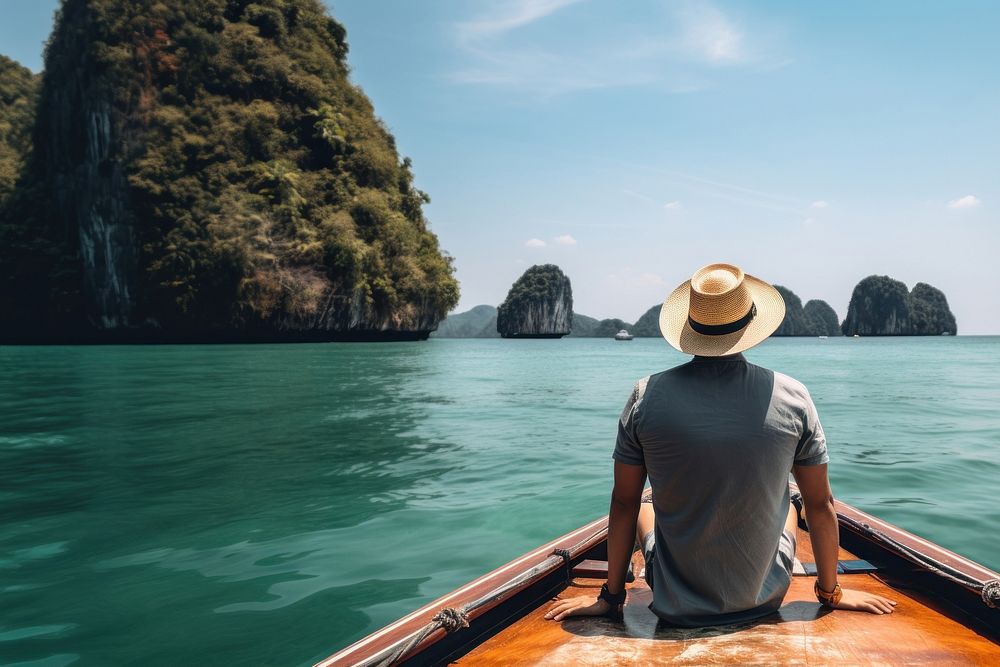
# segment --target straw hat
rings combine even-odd
[[[737,266],[719,263],[703,267],[668,296],[661,309],[659,322],[661,333],[670,345],[685,353],[703,356],[721,356],[741,352],[763,341],[777,329],[785,316],[785,304],[777,290],[769,284],[744,272]]]

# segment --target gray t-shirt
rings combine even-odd
[[[819,465],[829,461],[824,433],[808,389],[791,377],[751,364],[739,354],[722,357],[696,357],[690,362],[638,381],[620,418],[614,458],[624,464],[645,465],[653,493],[656,551],[652,610],[663,620],[679,625],[694,626],[739,622],[777,610],[790,584],[790,573],[777,552],[789,504],[788,477],[793,465]]]

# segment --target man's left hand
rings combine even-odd
[[[609,614],[612,610],[611,605],[603,599],[590,597],[576,597],[556,601],[544,616],[545,619],[558,621],[573,616],[603,616]]]

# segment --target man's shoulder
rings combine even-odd
[[[774,395],[783,396],[802,401],[811,401],[811,397],[808,388],[800,381],[786,374],[776,371],[768,371],[773,373],[774,381]]]
[[[640,402],[644,396],[647,388],[651,379],[655,375],[649,375],[639,379],[634,383],[633,390],[633,402],[636,403]]]
[[[642,401],[645,395],[646,389],[651,376],[646,376],[636,381],[631,392],[624,408],[620,416],[620,420],[622,424],[626,424],[632,416],[634,412]]]

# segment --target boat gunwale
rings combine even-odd
[[[570,549],[570,561],[580,561],[585,554],[606,541],[608,517],[604,516],[541,546],[428,603],[394,622],[366,636],[315,664],[314,667],[327,667],[338,664],[356,664],[363,660],[370,660],[414,636],[429,623],[437,612],[446,607],[460,607],[478,599],[489,591],[496,590],[549,559],[557,549]],[[536,575],[487,604],[467,613],[470,623],[511,597],[533,585],[539,580],[567,566],[562,559],[539,571]],[[446,635],[445,631],[439,629],[429,635],[409,652],[409,658]],[[512,575],[505,576],[507,572],[518,565],[525,565]],[[382,638],[392,641],[371,645],[377,640]]]
[[[994,579],[1000,579],[1000,574],[972,560],[945,548],[937,544],[846,503],[835,499],[834,502],[841,530],[847,530],[864,539],[871,541],[870,536],[858,531],[851,524],[841,520],[841,515],[887,535],[903,545],[926,555],[933,556],[942,563],[981,583]],[[794,491],[798,489],[797,485],[790,483],[790,488]],[[890,551],[887,547],[880,546],[883,550]],[[926,553],[931,549],[936,555]],[[972,592],[979,592],[968,589]]]

